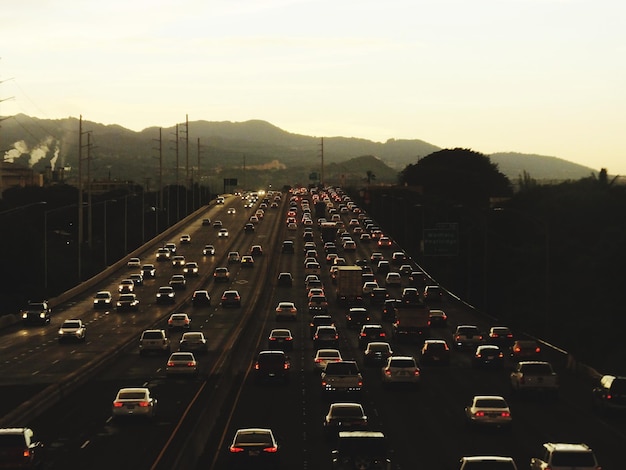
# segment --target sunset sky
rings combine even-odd
[[[389,139],[420,139],[443,148],[463,147],[487,154],[506,151],[555,156],[597,169],[607,168],[610,174],[626,173],[626,2],[607,0],[333,0],[106,0],[22,0],[2,3],[0,35],[0,117],[21,113],[46,119],[84,116],[84,120],[120,125],[137,131],[152,126],[168,127],[185,120],[230,121],[265,120],[288,132],[321,137],[346,136],[383,142]]]

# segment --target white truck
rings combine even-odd
[[[362,268],[359,266],[354,265],[350,266],[338,266],[336,273],[336,292],[337,302],[339,305],[348,307],[353,306],[361,306],[363,302],[363,295],[362,288],[363,284],[362,279]]]
[[[514,393],[520,392],[525,393],[533,392],[538,393],[547,393],[554,397],[558,396],[559,384],[558,377],[551,364],[545,361],[520,361],[515,367],[510,375],[511,389]]]

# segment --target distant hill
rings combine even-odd
[[[240,182],[281,185],[313,183],[322,173],[322,147],[325,180],[331,182],[358,183],[365,180],[367,171],[372,171],[378,183],[396,183],[399,170],[442,148],[420,140],[391,139],[383,143],[356,138],[328,137],[323,138],[290,133],[260,119],[243,122],[213,122],[200,120],[189,122],[189,157],[183,139],[186,135],[185,124],[178,124],[178,181],[182,182],[188,166],[194,178],[219,181],[223,178],[238,178]],[[82,121],[82,145],[91,144],[92,178],[99,179],[113,178],[142,182],[148,178],[156,181],[159,165],[159,145],[161,149],[164,172],[164,185],[174,182],[176,163],[176,126],[161,129],[161,140],[159,144],[159,128],[153,127],[137,132],[118,126]],[[79,122],[75,117],[57,120],[40,119],[21,114],[2,119],[0,131],[0,149],[9,149],[9,159],[42,172],[48,167],[66,167],[65,177],[68,182],[76,175],[78,148]],[[513,182],[525,171],[534,179],[555,181],[587,177],[596,170],[555,157],[514,153],[498,153],[488,155]]]

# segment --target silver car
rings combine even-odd
[[[195,352],[204,353],[208,352],[208,343],[203,333],[201,332],[184,332],[179,344],[179,351],[184,352]]]
[[[154,417],[157,403],[156,399],[152,397],[149,389],[144,387],[136,388],[123,388],[119,390],[115,399],[112,405],[112,413],[114,418],[128,416],[141,416],[150,418]]]
[[[194,355],[190,352],[175,352],[170,355],[166,365],[166,376],[183,375],[187,376],[190,375],[194,376],[198,375],[198,365]]]

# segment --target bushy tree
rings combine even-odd
[[[497,164],[491,162],[487,156],[469,149],[456,148],[441,150],[426,156],[419,160],[414,164],[408,165],[399,175],[400,184],[420,187],[426,198],[456,204],[487,206],[490,197],[506,197],[512,195],[512,185],[506,176],[498,170]]]

